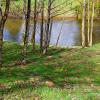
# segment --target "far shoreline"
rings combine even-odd
[[[52,20],[57,21],[68,20],[72,20],[70,21],[75,20],[82,20],[82,18],[81,17],[73,16],[63,16],[59,15],[61,16],[57,16],[53,18],[52,19]],[[17,19],[23,19],[23,17],[18,15],[13,15],[9,14],[8,18],[12,19],[10,18]],[[95,20],[100,20],[100,17],[95,17],[94,20],[97,21]],[[46,21],[47,16],[44,16],[44,20]],[[38,21],[41,21],[41,19],[42,18],[38,17]],[[30,19],[33,19],[34,17],[32,15]]]

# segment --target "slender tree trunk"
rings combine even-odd
[[[92,38],[93,32],[94,21],[94,17],[95,5],[95,0],[92,0],[92,15],[91,20],[91,24],[90,37],[89,46],[92,46],[92,42],[93,42]]]
[[[62,30],[64,23],[64,19],[60,29],[60,32],[59,32],[56,44],[56,48],[58,45],[59,41],[62,31]]]
[[[3,33],[4,25],[1,21],[0,24],[0,67],[2,67],[2,59],[3,61],[2,57],[2,53],[3,41]]]
[[[28,48],[28,38],[29,38],[29,22],[30,22],[31,0],[28,0],[28,4],[27,4],[27,14],[26,14],[26,22],[25,22],[25,36],[24,36],[24,56],[26,56],[27,48]],[[26,58],[24,57],[24,58]],[[26,60],[24,59],[24,60]]]
[[[34,26],[32,39],[33,45],[33,51],[35,48],[35,38],[36,30],[37,18],[37,0],[34,0]]]
[[[53,21],[50,22],[50,27],[48,37],[48,47],[49,47],[51,36],[52,29],[53,23]]]
[[[48,50],[49,45],[48,42],[49,44],[50,32],[49,34],[50,30],[51,16],[51,10],[52,0],[48,0],[48,11],[47,18],[46,31],[45,43],[44,47],[43,51],[44,49],[43,54],[46,54]]]
[[[49,38],[49,37],[50,32],[49,34],[50,30],[51,16],[51,0],[48,0],[48,12],[47,25],[47,33],[46,31],[47,35],[46,40],[47,38],[46,46],[50,45],[48,44]]]
[[[90,35],[90,0],[88,0],[88,33],[87,33],[88,45],[89,47]]]
[[[40,37],[40,51],[42,54],[43,50],[43,41],[44,43],[43,38],[44,34],[43,36],[44,30],[44,0],[42,0],[42,5],[41,10],[42,8],[41,13],[41,24]]]
[[[26,0],[23,0],[24,3],[23,8],[23,17],[24,21],[26,17],[26,12],[27,8],[26,5],[27,4]]]
[[[82,47],[85,47],[85,21],[86,9],[86,0],[84,0],[83,5],[83,10],[82,23]]]
[[[0,21],[0,67],[2,67],[2,63],[3,59],[2,57],[3,45],[3,34],[4,26],[8,16],[10,3],[10,0],[6,0],[6,3],[4,15],[1,8],[0,9],[1,20]]]

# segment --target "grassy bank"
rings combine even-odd
[[[83,49],[81,48],[68,49],[60,48],[50,48],[48,53],[46,56],[40,55],[38,47],[33,53],[31,46],[30,46],[28,50],[28,54],[26,58],[28,62],[26,65],[22,64],[21,61],[23,59],[22,52],[23,46],[19,45],[15,43],[5,42],[4,45],[4,51],[3,55],[4,59],[4,66],[0,71],[0,97],[4,97],[5,99],[6,100],[16,100],[14,99],[20,100],[20,98],[23,98],[27,100],[33,100],[33,98],[41,98],[38,100],[72,100],[74,97],[74,100],[99,100],[100,98],[100,48],[100,44],[97,44],[92,47]],[[16,62],[16,66],[12,65]],[[84,98],[81,97],[85,96],[84,97]]]

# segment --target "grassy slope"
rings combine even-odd
[[[30,61],[27,65],[22,65],[9,67],[6,65],[11,64],[17,60],[17,61],[22,60],[22,49],[23,47],[16,44],[9,43],[5,42],[7,43],[4,43],[4,66],[6,66],[7,67],[3,67],[0,72],[0,81],[1,93],[6,92],[20,90],[20,88],[23,88],[27,90],[24,90],[29,92],[23,92],[22,90],[22,95],[24,94],[26,97],[26,94],[29,95],[33,95],[34,93],[38,95],[43,98],[45,98],[42,100],[48,100],[46,99],[49,95],[50,100],[60,100],[66,96],[66,98],[70,98],[69,99],[63,99],[66,100],[70,100],[75,94],[76,98],[80,98],[79,100],[84,100],[86,99],[81,99],[81,95],[82,97],[83,93],[88,99],[88,95],[90,98],[96,98],[96,100],[99,98],[100,88],[100,44],[94,45],[94,46],[90,48],[80,49],[63,49],[59,48],[57,49],[53,48],[49,49],[49,54],[48,52],[47,56],[43,56],[40,54],[38,48],[33,54],[31,47],[30,47],[28,52],[27,60]],[[52,89],[45,87],[44,88],[45,84],[43,84],[43,83],[48,80],[49,80],[53,82],[57,88]],[[38,87],[37,89],[31,91],[33,91],[32,94],[30,94],[30,86],[32,89],[33,87],[33,83],[39,85]],[[74,88],[76,89],[68,89],[68,91],[67,92],[66,88],[70,88],[68,87]],[[21,95],[16,92],[15,94],[16,94],[20,96]],[[64,90],[60,89],[62,88],[66,89]],[[86,93],[84,94],[85,90],[86,90]],[[37,78],[38,76],[38,80],[37,82]],[[36,79],[36,80],[34,79],[35,77]],[[41,85],[42,83],[42,86],[39,86]],[[65,94],[67,93],[68,95]],[[24,83],[24,87],[23,86]]]

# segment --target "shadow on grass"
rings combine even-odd
[[[13,82],[18,81],[23,81],[25,82],[24,86],[27,82],[25,81],[31,80],[29,79],[36,77],[34,76],[39,76],[41,81],[39,83],[44,82],[48,80],[54,82],[54,83],[56,86],[65,87],[65,86],[70,84],[71,86],[77,84],[92,84],[93,82],[99,85],[100,81],[96,81],[95,78],[96,74],[93,73],[93,70],[95,66],[96,65],[91,62],[87,60],[90,58],[88,58],[84,55],[82,55],[79,49],[74,51],[72,56],[68,56],[72,54],[72,53],[73,52],[67,49],[63,49],[59,48],[58,49],[54,48],[50,48],[48,54],[44,56],[39,53],[39,50],[36,50],[33,54],[31,47],[28,52],[27,58],[26,59],[31,62],[25,65],[22,65],[10,67],[3,67],[0,71],[0,83],[3,84],[8,84],[8,83],[12,84]],[[22,59],[21,50],[22,52],[23,47],[15,44],[5,43],[4,48],[4,62],[6,65],[13,62],[14,61]],[[13,89],[14,88],[17,88],[17,86],[20,88],[22,88],[18,85],[11,85]],[[64,53],[64,54],[61,58],[61,54]],[[30,87],[30,83],[28,83],[29,85]],[[27,84],[26,87],[28,86]],[[81,57],[81,61],[80,59]],[[32,84],[31,85],[32,87]]]

